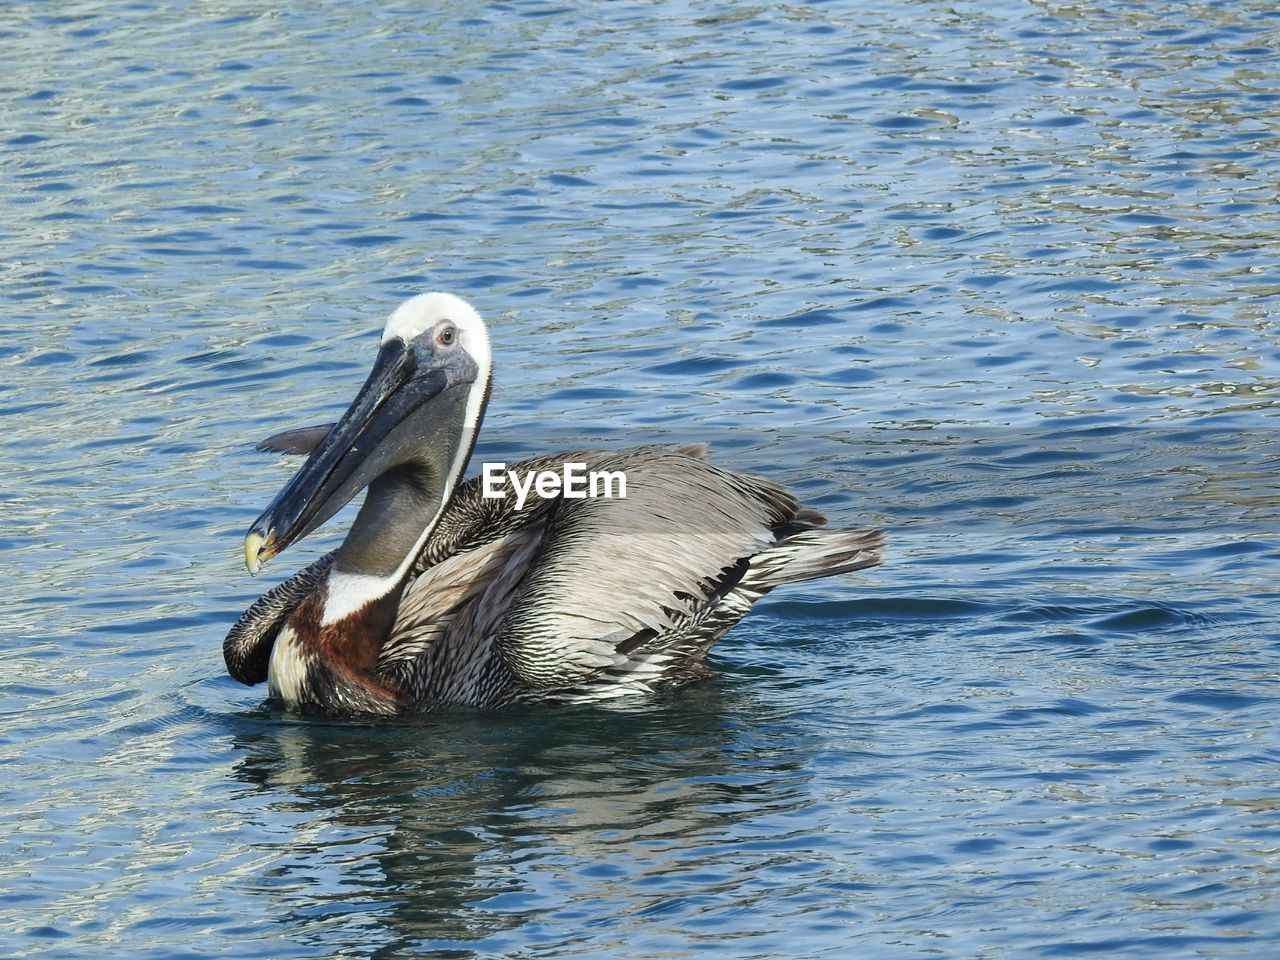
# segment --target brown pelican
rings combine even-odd
[[[881,532],[873,529],[821,530],[826,520],[770,480],[726,471],[707,463],[705,446],[576,452],[517,463],[512,473],[554,470],[569,462],[625,476],[625,497],[530,496],[519,509],[507,486],[487,490],[479,478],[461,482],[491,393],[490,349],[485,324],[470,304],[450,294],[428,293],[409,300],[390,315],[371,374],[337,424],[280,433],[259,446],[310,455],[247,533],[244,549],[250,571],[321,525],[366,487],[365,499],[341,546],[255,601],[223,642],[230,675],[249,685],[267,680],[272,699],[304,713],[387,716],[423,712],[449,705],[495,708],[518,702],[599,700],[681,684],[704,675],[707,650],[765,594],[779,585],[870,567],[880,562]]]

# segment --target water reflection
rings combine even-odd
[[[742,727],[743,695],[728,696],[713,682],[660,705],[486,716],[459,715],[421,724],[377,726],[272,719],[236,736],[234,778],[252,788],[266,830],[290,823],[287,853],[252,883],[257,893],[273,901],[268,909],[289,931],[305,933],[356,912],[369,914],[387,937],[384,951],[428,943],[473,943],[509,932],[587,888],[598,898],[616,883],[642,887],[683,870],[682,853],[732,833],[752,817],[801,808],[808,797],[803,733],[784,750],[772,751],[758,733]],[[774,724],[763,739],[785,738],[786,724]]]

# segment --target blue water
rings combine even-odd
[[[38,958],[489,957],[1271,957],[1280,945],[1280,802],[1277,798],[1280,336],[1280,15],[1271,2],[895,2],[744,6],[701,3],[358,5],[66,3],[12,7],[0,19],[7,66],[0,81],[0,444],[4,609],[0,632],[0,955]],[[240,537],[291,469],[251,448],[266,433],[332,418],[364,376],[384,318],[402,297],[436,287],[464,294],[491,320],[498,374],[481,457],[509,458],[583,443],[710,440],[720,462],[780,478],[839,523],[883,525],[891,541],[883,568],[778,592],[715,648],[716,679],[669,698],[616,708],[457,716],[388,727],[289,720],[223,674],[220,638],[251,598],[334,543],[343,519],[251,581],[240,564]]]

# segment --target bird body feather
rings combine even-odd
[[[513,497],[485,498],[479,477],[460,484],[414,564],[387,633],[377,650],[373,673],[384,688],[382,712],[425,712],[447,705],[495,708],[518,702],[575,702],[607,699],[686,683],[706,675],[704,660],[711,645],[748,612],[753,603],[778,585],[870,567],[880,562],[881,532],[869,529],[819,530],[820,515],[801,509],[789,491],[767,479],[723,470],[707,462],[704,447],[642,447],[616,452],[588,451],[527,460],[512,469],[545,470],[566,462],[585,462],[590,469],[626,471],[627,498],[533,498],[519,511]],[[256,601],[231,631],[225,646],[228,663],[247,665],[232,674],[250,683],[259,679],[289,615],[323,588],[333,562],[331,553]]]

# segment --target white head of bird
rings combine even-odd
[[[451,325],[457,332],[457,343],[466,350],[482,369],[481,381],[486,380],[491,357],[487,328],[479,313],[466,301],[455,295],[442,292],[430,292],[415,296],[401,304],[389,317],[382,336],[383,345],[395,337],[409,343],[430,329],[438,334]]]
[[[252,527],[245,541],[245,558],[251,571],[319,526],[360,491],[370,489],[361,513],[338,554],[335,569],[392,584],[401,578],[435,524],[464,470],[488,400],[492,358],[486,326],[476,309],[453,294],[434,292],[416,296],[401,304],[388,319],[371,373],[344,415],[327,432],[301,468]]]

